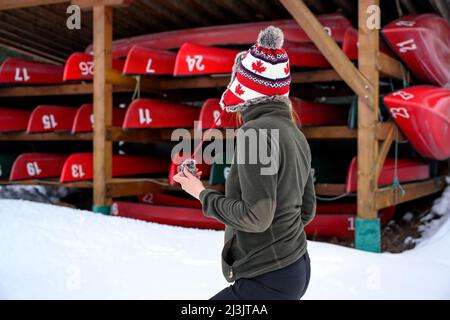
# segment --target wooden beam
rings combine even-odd
[[[16,181],[12,181],[1,179],[0,180],[0,185],[39,185],[53,187],[63,187],[86,188],[92,188],[92,182],[90,181],[84,181],[68,182],[62,183],[57,179],[31,179]]]
[[[70,84],[35,86],[11,87],[0,88],[0,97],[21,97],[44,96],[76,95],[89,94],[93,93],[93,83],[81,83],[79,84]],[[132,89],[122,88],[118,87],[114,87],[114,92],[132,92]]]
[[[107,192],[109,197],[122,197],[140,195],[147,193],[158,193],[162,192],[165,188],[163,184],[154,179],[147,179],[125,178],[114,178],[109,180],[107,184]]]
[[[77,5],[82,9],[91,9],[95,6],[108,6],[112,7],[119,6],[127,6],[131,4],[134,0],[71,0],[71,4]]]
[[[93,134],[88,132],[84,133],[73,134],[70,132],[58,132],[38,133],[16,132],[0,132],[0,141],[88,141],[92,140]]]
[[[113,12],[112,7],[102,6],[95,6],[93,12],[93,36],[94,58],[95,69],[93,86],[94,84],[94,131],[93,146],[94,150],[93,173],[93,185],[94,183],[93,198],[94,210],[102,212],[106,212],[112,203],[112,199],[107,193],[107,181],[111,180],[112,176],[112,142],[106,138],[106,128],[112,126],[112,110],[113,104],[112,100],[113,86],[107,80],[107,72],[112,69],[112,18]]]
[[[318,183],[320,184],[315,184],[315,190],[317,195],[324,196],[338,196],[343,194],[346,193],[346,185],[344,184],[338,184],[322,183]]]
[[[368,7],[374,5],[379,7],[379,0],[359,0],[358,5],[358,11],[359,48],[358,53],[359,69],[361,73],[370,83],[372,90],[370,91],[371,101],[360,95],[358,99],[358,174],[357,190],[358,218],[375,219],[378,217],[376,208],[375,193],[377,189],[376,164],[376,160],[378,156],[378,144],[376,140],[379,103],[379,73],[376,67],[379,48],[379,32],[376,28],[370,29],[367,24],[367,20],[370,15],[366,12]]]
[[[445,181],[445,177],[437,177],[429,180],[418,182],[402,184],[403,194],[399,188],[387,187],[379,189],[376,193],[375,201],[377,210],[423,197],[429,195],[436,193],[442,190],[446,185]]]
[[[379,52],[377,56],[377,63],[376,65],[377,69],[383,76],[395,78],[401,80],[407,80],[409,84],[411,82],[411,78],[409,73],[402,63],[395,59],[394,59],[382,52]]]
[[[69,0],[4,0],[0,1],[0,10],[4,10],[17,9],[31,7],[47,5],[69,2],[71,1]]]
[[[304,3],[302,0],[279,0],[294,18],[314,43],[344,81],[361,97],[366,100],[370,107],[375,107],[374,94],[373,96],[374,89],[373,85],[352,63],[337,44],[325,31],[321,24]]]
[[[124,76],[119,72],[115,70],[108,70],[106,76],[106,81],[110,84],[114,86],[119,88],[123,88],[131,90],[135,89],[137,81],[137,77]],[[139,86],[141,91],[154,92],[160,90],[160,79],[153,77],[139,77]]]
[[[307,127],[309,126],[305,126],[300,129],[303,133],[307,139],[311,140],[332,139],[356,139],[357,135],[357,130],[351,129],[346,126],[320,126],[314,127],[316,126]]]
[[[376,163],[376,172],[375,176],[377,181],[378,181],[380,174],[389,151],[393,141],[394,141],[395,135],[398,129],[397,129],[393,123],[391,123],[391,125],[379,151],[378,157]]]

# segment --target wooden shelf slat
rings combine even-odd
[[[376,195],[376,208],[377,210],[423,197],[429,195],[433,194],[442,190],[445,186],[445,176],[435,178],[423,181],[411,183],[406,183],[401,185],[405,192],[402,196],[400,188],[387,187],[381,188],[377,190]]]
[[[84,181],[68,182],[62,183],[57,179],[31,179],[15,181],[11,181],[3,179],[0,179],[0,185],[37,185],[57,187],[65,187],[88,188],[92,188],[92,182],[90,181]]]
[[[34,133],[20,132],[0,132],[0,141],[65,141],[82,140],[87,141],[92,140],[92,132],[72,134],[71,132],[65,131],[59,132]]]

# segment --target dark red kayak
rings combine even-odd
[[[165,50],[154,49],[139,45],[135,45],[130,50],[127,55],[122,73],[128,75],[173,75],[174,71],[175,62],[177,54],[173,52]]]
[[[77,112],[77,109],[72,107],[51,105],[39,105],[33,110],[29,119],[27,130],[29,133],[40,132],[65,131],[67,130],[70,131],[72,127],[75,116]]]
[[[444,87],[450,85],[450,25],[446,20],[439,16],[434,14],[425,14],[413,16],[405,16],[397,20],[390,23],[382,29],[382,34],[391,47],[414,74],[424,82],[435,84]]]
[[[25,153],[18,156],[14,162],[10,175],[10,181],[29,179],[56,178],[60,176],[64,164],[68,156],[63,154],[47,153]]]
[[[0,131],[25,131],[27,128],[30,116],[32,112],[28,110],[16,109],[12,108],[0,107]]]
[[[192,198],[188,198],[177,196],[170,195],[162,193],[148,193],[138,197],[140,202],[148,204],[168,206],[186,207],[191,208],[201,208],[202,206],[199,200]]]
[[[163,158],[146,156],[124,155],[113,155],[112,164],[112,173],[113,177],[148,174],[161,174],[166,173],[169,166],[169,162]],[[89,180],[93,178],[93,153],[77,153],[69,156],[65,162],[62,171],[60,181],[63,182]]]
[[[219,99],[214,98],[208,99],[203,103],[200,113],[199,120],[199,125],[201,129],[208,129],[212,127],[214,123],[221,113],[222,109],[219,104]],[[216,128],[237,128],[238,126],[237,113],[224,112],[221,117],[217,124],[216,123]]]
[[[52,64],[34,61],[15,57],[11,57],[4,60],[0,67],[0,83],[29,84],[57,84],[63,82],[63,75],[64,67]]]
[[[314,238],[333,238],[335,237],[342,240],[350,240],[354,239],[355,221],[357,214],[357,208],[356,204],[317,204],[316,215],[312,221],[304,228],[307,235]],[[395,205],[394,207],[390,207],[380,210],[378,215],[381,221],[381,225],[384,225],[391,220],[395,212]]]
[[[91,132],[93,129],[94,121],[93,108],[93,104],[87,103],[89,104],[84,104],[78,108],[73,123],[72,129],[72,133],[87,132]],[[123,120],[125,116],[126,109],[117,107],[113,107],[113,126],[122,126]]]
[[[152,128],[175,128],[182,127],[189,128],[194,126],[194,123],[198,118],[200,110],[196,107],[157,99],[136,99],[128,106],[123,125],[123,129]]]
[[[141,220],[168,225],[186,227],[204,229],[213,229],[220,230],[224,229],[224,225],[215,219],[204,216],[200,209],[184,207],[167,206],[159,205],[135,203],[129,202],[115,201],[112,206],[111,213],[116,216]]]
[[[294,20],[291,19],[271,21],[218,26],[187,29],[157,33],[118,40],[113,42],[113,57],[125,57],[134,45],[139,45],[163,50],[180,48],[182,44],[187,42],[199,45],[205,45],[209,46],[214,45],[245,45],[254,43],[260,31],[266,27],[272,25],[279,27],[284,31],[285,41],[298,42],[311,42],[310,38],[305,33]],[[317,17],[327,32],[335,41],[342,42],[347,29],[351,27],[351,23],[344,17],[338,14],[328,14]],[[85,53],[92,53],[92,44],[85,49]]]
[[[115,201],[112,208],[112,215],[141,220],[156,223],[175,226],[205,229],[209,229],[224,230],[224,225],[215,219],[204,216],[201,209],[190,207],[149,204]],[[350,240],[354,238],[355,221],[357,209],[356,204],[318,204],[315,218],[305,229],[308,236],[316,238],[331,238],[335,237],[344,240]],[[395,212],[395,207],[390,207],[379,211],[382,226],[391,220]]]
[[[423,180],[430,178],[430,168],[428,164],[423,162],[424,161],[409,159],[398,159],[397,168],[397,173],[400,183]],[[378,186],[384,186],[393,184],[394,180],[395,166],[395,159],[391,158],[387,158],[383,166],[378,182]],[[346,192],[357,192],[357,159],[355,156],[352,160],[347,173]]]
[[[416,150],[424,157],[439,160],[444,160],[450,158],[450,89],[442,88],[431,86],[414,86],[393,93],[385,97],[384,101],[394,120],[401,130],[411,143]]]
[[[69,56],[64,67],[64,71],[63,78],[64,81],[75,80],[93,80],[94,65],[93,56],[85,53],[75,52]],[[125,60],[121,59],[113,59],[112,66],[113,70],[121,72],[124,66]]]
[[[291,98],[292,105],[294,110],[298,116],[296,120],[299,126],[327,125],[346,125],[348,121],[348,108],[338,105],[317,103],[303,100],[296,98]]]

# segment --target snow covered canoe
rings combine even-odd
[[[112,52],[114,57],[125,57],[134,45],[138,45],[156,49],[163,49],[163,50],[180,48],[182,44],[187,42],[202,45],[216,45],[220,46],[229,45],[246,45],[255,43],[256,38],[261,30],[270,25],[274,25],[281,28],[284,32],[286,41],[299,42],[311,42],[310,38],[305,33],[293,19],[280,20],[251,23],[206,27],[187,29],[157,33],[122,39],[113,42]],[[337,14],[328,14],[317,17],[328,33],[336,42],[342,42],[347,29],[351,28],[351,24],[344,16]],[[86,48],[85,53],[92,54],[92,44]]]
[[[87,53],[75,52],[69,56],[64,67],[64,71],[63,78],[64,81],[81,80],[92,80],[94,72],[94,65],[93,56]],[[112,65],[112,69],[121,72],[124,66],[125,60],[121,59],[113,59]]]
[[[162,174],[166,173],[170,163],[165,159],[156,157],[129,155],[113,155],[112,160],[112,177],[130,176],[148,174]],[[62,171],[60,181],[63,182],[89,180],[93,178],[93,153],[77,153],[69,156],[65,162]]]
[[[357,205],[352,203],[353,204],[318,204],[316,210],[316,215],[312,221],[304,228],[307,235],[314,238],[337,238],[343,240],[350,240],[354,239],[355,221],[357,214]],[[379,211],[378,215],[381,221],[381,225],[384,225],[391,220],[395,212],[395,207],[389,207]]]
[[[73,122],[72,129],[72,133],[87,132],[92,132],[94,123],[93,106],[90,102],[89,104],[84,104],[79,107],[77,111]],[[113,110],[113,118],[112,120],[113,126],[122,126],[123,120],[125,116],[126,111],[124,108],[114,107]]]
[[[68,156],[64,154],[50,153],[24,153],[17,157],[11,169],[10,177],[10,181],[31,179],[54,178],[59,177],[64,164]]]
[[[128,75],[173,75],[174,71],[175,62],[177,54],[170,51],[150,48],[139,45],[135,45],[130,50],[126,58],[122,73]]]
[[[0,131],[25,131],[27,128],[30,116],[32,111],[19,109],[12,108],[0,107]]]
[[[197,107],[155,99],[136,99],[128,107],[123,124],[123,129],[154,128],[164,128],[193,127],[195,122],[198,118],[200,110]]]
[[[424,157],[439,160],[444,160],[450,157],[450,89],[440,88],[432,86],[414,86],[393,93],[385,97],[384,101],[394,120],[416,150]]]
[[[32,111],[28,124],[27,128],[27,132],[31,133],[40,132],[65,131],[70,131],[72,127],[75,116],[77,112],[77,109],[72,107],[51,105],[39,105]]]
[[[440,16],[432,14],[424,14],[415,16],[405,16],[389,24],[383,28],[382,33],[384,37],[391,47],[414,74],[423,81],[441,86],[446,86],[450,85],[450,24]]]
[[[52,64],[40,62],[13,57],[11,57],[4,60],[0,67],[0,83],[29,84],[58,84],[63,82],[63,75],[64,67]]]
[[[400,158],[397,162],[397,173],[400,183],[423,180],[430,178],[430,168],[428,164],[418,160]],[[395,159],[391,158],[387,158],[382,168],[378,182],[378,186],[383,186],[390,185],[394,182],[395,166]],[[357,157],[353,157],[347,173],[346,192],[352,193],[357,191]]]

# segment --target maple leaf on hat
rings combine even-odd
[[[240,96],[246,92],[243,90],[241,85],[239,83],[235,88],[235,93]]]
[[[265,71],[266,70],[266,66],[265,68],[264,65],[259,59],[257,62],[253,62],[252,65],[252,69],[257,73],[261,73]]]
[[[285,69],[284,67],[284,71],[286,75],[289,74],[290,70],[290,66],[289,63],[287,63]]]

